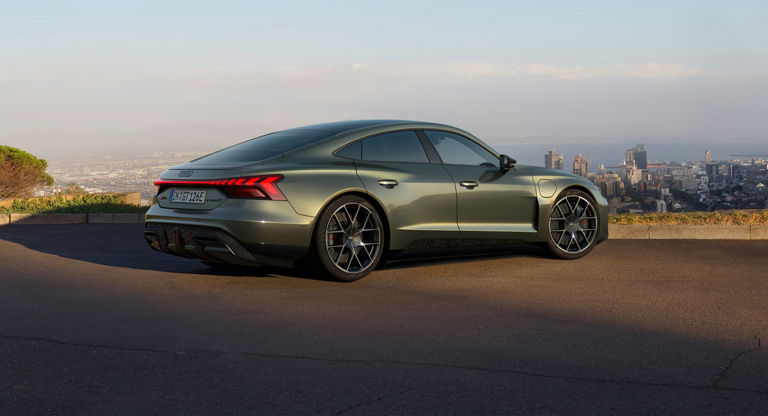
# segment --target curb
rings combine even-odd
[[[742,240],[768,240],[768,225],[756,225],[752,226],[746,225],[637,225],[609,224],[609,239],[719,239]]]
[[[7,225],[11,225],[72,224],[139,224],[144,223],[144,214],[116,213],[48,214],[0,214],[0,226]]]

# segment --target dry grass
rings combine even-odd
[[[687,225],[768,225],[768,210],[734,210],[732,211],[700,212],[672,213],[628,214],[613,215],[609,217],[609,223],[614,224]]]

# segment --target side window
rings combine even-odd
[[[418,137],[414,131],[401,131],[399,132],[387,133],[368,138],[362,141],[362,159],[370,161],[416,162],[417,163],[428,163],[428,159],[423,147]]]
[[[499,161],[495,156],[473,141],[465,137],[453,133],[438,131],[425,131],[428,138],[437,151],[444,164],[450,164],[479,166],[498,167]]]
[[[336,152],[336,156],[351,159],[357,159],[357,160],[361,159],[361,142],[357,141],[344,147]]]

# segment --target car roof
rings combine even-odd
[[[368,127],[392,124],[410,123],[414,123],[414,121],[402,120],[370,119],[372,120],[350,120],[325,123],[304,126],[293,128],[287,130],[306,130],[325,131],[334,134],[339,134],[344,132],[358,129]]]

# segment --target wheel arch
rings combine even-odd
[[[389,252],[391,242],[390,235],[391,233],[389,220],[381,202],[370,194],[360,190],[350,189],[336,194],[327,200],[321,207],[313,222],[312,240],[314,240],[314,234],[317,230],[317,222],[321,215],[320,215],[330,204],[339,199],[348,196],[357,196],[362,198],[369,202],[375,208],[383,223],[385,235],[386,244],[383,255],[386,256]]]
[[[607,227],[607,216],[601,214],[598,203],[599,199],[595,195],[593,191],[581,184],[576,183],[566,186],[551,199],[551,203],[548,206],[546,212],[542,212],[542,216],[546,216],[547,225],[542,229],[549,230],[549,218],[555,204],[563,198],[565,194],[571,191],[577,191],[582,193],[590,198],[597,218],[597,227],[596,234],[594,238],[594,242],[591,247],[587,249],[585,253],[577,256],[563,256],[555,253],[555,249],[551,247],[551,241],[547,233],[547,245],[550,246],[550,249],[557,257],[570,259],[579,258],[592,250],[600,241],[600,237],[602,233]]]
[[[567,191],[570,190],[578,190],[586,193],[587,194],[597,203],[597,198],[591,190],[583,185],[579,184],[573,184],[566,187],[557,194],[557,198],[558,197],[563,194],[562,193]]]

